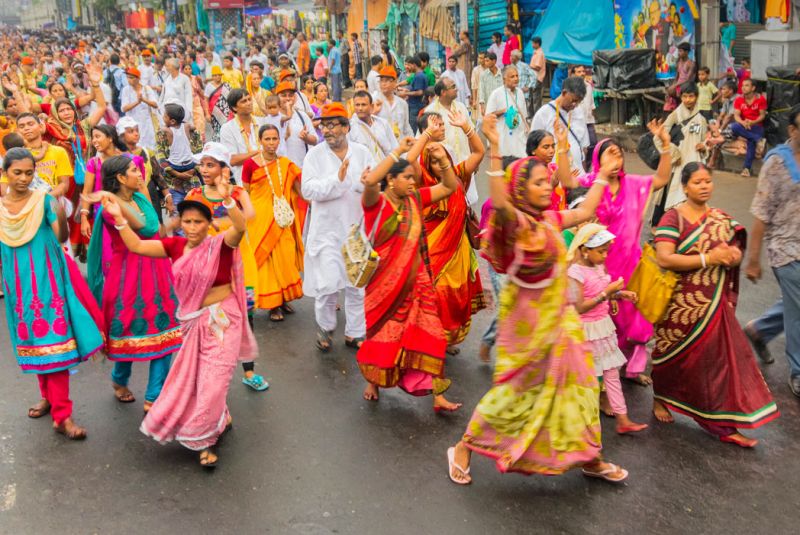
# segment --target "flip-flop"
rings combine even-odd
[[[356,349],[360,349],[361,345],[365,341],[365,337],[357,337],[355,338],[345,338],[345,345],[348,347]]]
[[[587,477],[603,479],[604,480],[613,483],[622,483],[629,475],[628,471],[612,463],[608,463],[609,468],[598,472],[591,471],[584,468],[582,470],[583,475]],[[619,471],[623,474],[621,478],[616,478],[610,477],[610,475]]]
[[[289,305],[288,303],[284,303],[280,308],[282,309],[284,313],[290,315],[295,313],[295,312],[294,308]]]
[[[325,331],[320,329],[317,333],[316,345],[319,350],[324,353],[330,352],[332,345],[332,331]]]
[[[257,391],[263,391],[269,389],[269,382],[265,381],[263,377],[255,373],[252,378],[248,379],[247,377],[242,378],[242,383]]]
[[[213,452],[210,448],[200,452],[199,464],[203,468],[208,469],[212,469],[216,468],[217,463],[219,459],[215,452]],[[213,454],[217,458],[214,462],[209,462],[203,463],[203,453],[207,453],[205,459],[207,459],[209,454]]]
[[[132,403],[136,401],[135,397],[132,392],[128,389],[127,395],[131,396],[125,398],[126,394],[119,394],[118,391],[126,387],[112,383],[112,387],[114,390],[114,395],[118,402],[123,403]]]
[[[37,419],[49,414],[51,410],[51,406],[49,402],[48,402],[45,408],[38,408],[35,406],[30,407],[28,410],[28,417],[33,419]]]
[[[273,308],[269,315],[269,320],[273,322],[280,322],[284,321],[285,318],[282,310],[279,307],[274,309]]]
[[[460,485],[467,485],[471,484],[471,480],[462,481],[458,480],[453,477],[453,467],[459,470],[465,475],[469,475],[470,471],[470,468],[464,469],[455,462],[455,447],[451,447],[447,449],[448,469],[448,476],[453,483]]]

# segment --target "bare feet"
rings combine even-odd
[[[482,342],[479,349],[479,357],[481,361],[485,363],[489,363],[491,359],[491,347],[487,344]]]
[[[28,409],[28,417],[33,419],[40,418],[49,413],[51,407],[49,402],[45,399],[41,399],[38,403]]]
[[[112,382],[112,386],[114,390],[114,394],[117,400],[122,403],[130,403],[135,401],[135,398],[133,394],[128,388],[127,386],[122,386]]]
[[[726,436],[721,436],[720,439],[722,442],[732,443],[744,448],[753,448],[758,444],[758,440],[749,438],[745,436],[738,432],[735,432],[731,434]]]
[[[363,394],[363,398],[368,401],[379,401],[379,389],[375,384],[368,383],[365,389]]]
[[[618,434],[626,434],[638,432],[648,428],[648,424],[642,424],[634,422],[625,414],[616,414],[616,430]]]
[[[71,418],[68,418],[58,425],[54,423],[54,427],[55,431],[66,436],[68,438],[72,440],[82,440],[86,438],[87,434],[85,429],[77,425]]]
[[[615,413],[611,407],[606,392],[601,391],[599,399],[599,404],[601,413],[609,417],[614,417]]]
[[[459,409],[462,405],[461,403],[457,403],[451,402],[446,399],[443,394],[439,394],[434,396],[434,403],[433,408],[436,413],[443,412],[453,412]]]
[[[200,452],[199,459],[199,463],[202,467],[207,468],[215,468],[218,460],[218,456],[210,449],[205,449]]]
[[[654,400],[653,405],[653,413],[655,417],[659,422],[664,423],[674,423],[674,418],[666,406],[658,400]]]
[[[462,441],[454,447],[449,448],[447,453],[448,457],[448,467],[450,479],[455,483],[463,485],[470,484],[472,479],[469,473],[470,469],[471,451],[466,447]]]
[[[454,345],[451,345],[446,348],[446,353],[449,355],[457,355],[462,351],[458,347]]]
[[[582,471],[585,476],[603,479],[609,482],[616,483],[623,482],[628,476],[628,471],[614,464],[601,461],[600,458],[585,465],[584,466]]]

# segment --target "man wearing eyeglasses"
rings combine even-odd
[[[377,164],[369,150],[361,144],[347,142],[350,128],[347,112],[341,102],[323,106],[320,127],[325,142],[310,148],[303,162],[303,176],[301,191],[304,198],[311,202],[311,214],[305,246],[304,264],[305,274],[303,289],[304,294],[315,298],[315,316],[318,327],[317,346],[320,351],[328,352],[332,345],[332,335],[337,326],[336,309],[339,291],[345,290],[345,344],[358,348],[363,341],[366,333],[364,309],[364,290],[351,285],[345,270],[342,248],[351,227],[362,219],[361,195],[363,190],[361,175],[367,169]]]
[[[586,94],[586,85],[584,79],[579,76],[571,76],[564,81],[561,95],[539,109],[534,116],[530,130],[542,129],[554,135],[554,129],[555,121],[561,121],[563,126],[568,129],[567,137],[569,146],[565,147],[558,146],[554,157],[554,161],[561,151],[569,150],[572,171],[584,171],[583,162],[585,158],[585,151],[589,145],[589,136],[586,121],[582,111],[578,106],[583,100]]]

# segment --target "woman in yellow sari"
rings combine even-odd
[[[257,281],[258,292],[255,296],[255,308],[270,310],[270,321],[283,321],[284,313],[289,314],[295,312],[288,302],[302,297],[302,281],[300,273],[303,269],[302,223],[304,219],[305,208],[300,191],[300,169],[287,157],[278,157],[276,152],[280,143],[280,135],[277,127],[268,123],[260,128],[259,137],[262,147],[261,153],[243,163],[242,184],[250,196],[256,216],[248,222],[248,236],[254,249],[255,259],[258,268]]]

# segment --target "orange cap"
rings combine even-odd
[[[296,76],[296,73],[291,70],[285,69],[280,71],[279,76],[279,82],[283,82],[286,78]]]
[[[21,63],[23,65],[34,65],[34,61],[32,57],[28,56],[24,56],[23,58],[22,56]]]
[[[338,102],[328,104],[324,105],[321,112],[321,119],[335,118],[339,118],[350,119],[346,109],[342,104]]]
[[[296,86],[291,82],[280,82],[275,89],[275,94],[279,94],[285,91],[289,91],[296,92]]]
[[[132,68],[129,68],[125,71],[127,76],[133,76],[137,78],[141,78],[141,74],[139,70],[134,67],[130,67]]]
[[[150,49],[143,49],[141,53],[142,56],[152,56],[152,53]]]
[[[379,77],[385,77],[395,79],[397,79],[397,73],[394,67],[390,66],[385,66],[379,70]]]

